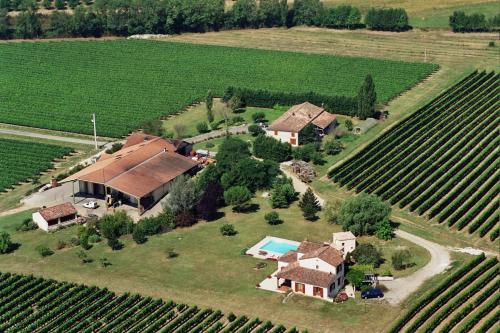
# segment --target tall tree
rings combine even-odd
[[[213,106],[213,102],[214,96],[212,91],[210,90],[208,90],[205,100],[207,112],[207,119],[209,123],[212,123],[214,121]]]
[[[53,11],[49,18],[49,22],[48,35],[56,37],[62,37],[71,36],[73,32],[73,20],[72,16],[65,12]]]
[[[359,91],[358,96],[358,112],[357,116],[361,119],[365,119],[374,115],[376,107],[376,95],[375,86],[371,75],[369,73],[366,77],[364,82]]]
[[[200,191],[198,187],[193,180],[187,176],[183,175],[175,179],[170,188],[170,192],[165,202],[165,206],[169,208],[173,213],[177,215],[181,212],[190,212],[194,210],[200,199],[201,195]]]
[[[259,20],[261,25],[265,27],[283,26],[284,22],[282,12],[282,3],[280,3],[280,0],[260,0],[258,12]]]
[[[321,207],[316,197],[310,187],[307,190],[302,197],[301,202],[300,200],[299,206],[301,209],[303,213],[304,218],[311,221],[316,219],[317,218],[316,213],[320,211]]]
[[[295,0],[293,5],[294,17],[294,25],[300,25],[317,26],[321,25],[324,13],[323,3],[319,0]]]
[[[1,9],[0,12],[0,39],[6,39],[10,37],[10,20],[7,9]]]
[[[234,3],[230,12],[230,16],[233,24],[233,26],[242,28],[251,27],[256,27],[258,20],[258,9],[256,0],[238,0]]]
[[[217,214],[217,208],[220,207],[224,200],[223,195],[224,192],[222,186],[217,182],[210,182],[207,186],[197,206],[197,210],[203,219],[208,220],[212,220]]]
[[[0,254],[4,254],[9,252],[12,248],[12,242],[10,236],[7,232],[0,231]]]
[[[352,197],[344,201],[340,209],[338,220],[344,230],[350,231],[357,236],[374,234],[377,230],[377,228],[382,221],[388,220],[391,212],[391,208],[388,204],[383,202],[378,196],[363,193],[357,196]]]

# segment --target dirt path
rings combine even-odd
[[[73,138],[61,136],[50,135],[44,134],[25,131],[16,130],[0,128],[0,134],[6,134],[11,135],[28,137],[42,139],[72,143],[87,145],[94,145],[94,141],[92,140]],[[105,145],[108,142],[102,141],[98,141],[99,146]]]
[[[224,129],[220,129],[222,130],[216,130],[189,138],[188,138],[184,140],[194,144],[197,143],[202,142],[207,140],[224,136],[226,134],[226,130]],[[248,125],[241,125],[239,126],[235,126],[228,129],[229,133],[234,134],[248,133]]]
[[[401,230],[394,231],[397,236],[416,244],[428,250],[431,256],[431,260],[422,268],[411,275],[403,278],[399,278],[392,281],[384,281],[383,284],[390,290],[385,293],[385,299],[392,304],[398,304],[409,296],[414,292],[428,279],[435,275],[443,272],[450,264],[450,257],[448,249],[440,245],[409,233]]]

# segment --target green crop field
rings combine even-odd
[[[44,144],[0,138],[0,192],[5,190],[20,182],[25,181],[39,174],[44,171],[53,167],[53,160],[64,156],[70,153],[73,149],[56,145]]]
[[[389,333],[408,332],[406,333],[419,332],[431,333],[432,332],[447,333],[452,331],[457,333],[476,332],[487,332],[496,324],[499,314],[498,306],[500,301],[500,296],[497,292],[500,285],[498,278],[499,270],[497,257],[486,258],[482,254],[462,267],[433,289],[418,300],[393,326]]]
[[[328,95],[356,95],[365,76],[370,73],[374,78],[379,102],[384,102],[408,89],[431,73],[437,66],[432,64],[403,62],[350,57],[334,56],[166,42],[120,40],[116,41],[91,41],[28,43],[0,43],[0,80],[2,87],[0,94],[0,122],[83,133],[92,133],[91,114],[96,112],[98,123],[97,130],[100,135],[116,137],[124,135],[149,120],[173,113],[205,95],[208,89],[213,89],[219,96],[229,86],[296,92],[315,92]]]
[[[257,318],[251,319],[245,316],[227,316],[220,311],[209,309],[201,309],[196,306],[189,306],[159,299],[128,294],[118,295],[105,289],[39,278],[31,276],[6,273],[0,273],[0,331],[5,332],[144,332],[237,332],[253,332],[300,333],[294,328],[287,329],[281,325],[274,325],[268,321],[263,321]]]
[[[378,138],[349,160],[329,172],[330,177],[341,185],[359,192],[374,193],[390,203],[427,217],[440,223],[446,223],[450,227],[483,237],[489,234],[489,239],[493,241],[498,237],[498,229],[495,229],[498,218],[498,183],[500,175],[498,171],[498,144],[497,129],[500,123],[498,116],[500,102],[498,98],[500,76],[492,72],[474,72],[418,111]]]

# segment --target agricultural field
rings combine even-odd
[[[28,142],[26,141],[0,138],[0,192],[4,191],[19,183],[32,179],[48,169],[53,168],[55,159],[59,159],[72,152],[72,148],[49,144]]]
[[[480,255],[464,265],[427,293],[420,297],[394,325],[388,333],[409,332],[434,332],[447,333],[488,332],[497,323],[500,312],[498,308],[500,297],[498,290],[500,283],[498,279],[499,267],[497,257],[487,257]]]
[[[499,75],[492,72],[474,72],[446,91],[431,102],[383,134],[345,162],[329,171],[329,176],[336,182],[350,190],[376,194],[386,201],[432,220],[480,237],[488,236],[492,242],[498,237],[498,232],[495,228],[498,220],[498,172],[497,163],[499,142],[496,131],[499,121],[497,116],[499,108],[498,91]]]
[[[245,316],[236,317],[232,314],[224,314],[220,311],[209,309],[201,309],[196,306],[189,306],[159,299],[127,294],[118,295],[105,289],[29,276],[6,273],[0,273],[0,332],[64,332],[68,333],[85,332],[222,332],[251,332],[299,333],[294,327],[287,330],[283,325],[274,325],[269,321],[263,321],[257,318],[251,319]]]
[[[110,41],[88,41],[25,43],[1,43],[2,65],[0,80],[4,83],[0,105],[0,122],[88,134],[92,132],[91,115],[97,113],[97,131],[99,135],[114,137],[122,136],[141,126],[144,122],[176,112],[202,98],[210,88],[220,97],[228,86],[295,92],[315,92],[328,95],[355,96],[365,76],[370,73],[374,78],[379,103],[385,102],[411,87],[434,71],[438,66],[427,63],[414,63],[373,59],[248,49],[166,42],[114,40]]]

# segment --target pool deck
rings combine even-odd
[[[246,255],[252,256],[258,259],[273,260],[279,260],[277,259],[285,253],[272,252],[274,251],[260,250],[264,245],[273,240],[278,242],[287,243],[298,247],[300,244],[300,242],[293,241],[286,239],[270,236],[266,236],[266,237],[253,246],[248,250],[246,251]]]

